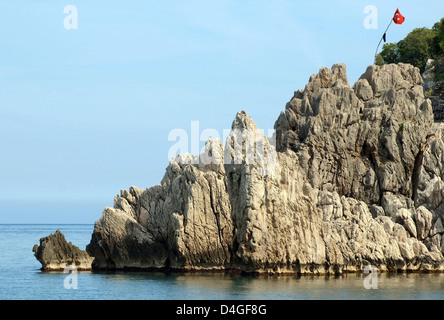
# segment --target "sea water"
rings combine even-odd
[[[444,299],[444,274],[377,274],[377,278],[372,280],[370,285],[366,274],[350,274],[338,277],[330,276],[248,276],[228,274],[194,274],[133,272],[129,273],[117,272],[104,273],[82,272],[77,274],[76,288],[65,283],[73,284],[73,280],[65,281],[74,274],[40,272],[40,262],[35,259],[32,249],[34,244],[39,244],[39,239],[59,229],[64,233],[67,240],[84,250],[90,239],[94,225],[0,225],[0,300],[47,300],[51,299],[82,300],[100,299],[105,300],[140,300],[144,299],[163,300],[245,300],[332,299],[336,300],[345,299],[426,299],[439,300]]]

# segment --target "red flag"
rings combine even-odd
[[[400,13],[399,9],[397,9],[394,15],[393,20],[395,23],[396,24],[401,24],[405,21],[405,17]]]

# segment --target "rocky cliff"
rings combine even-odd
[[[180,155],[171,160],[160,184],[143,190],[135,187],[120,192],[114,199],[114,207],[105,209],[95,226],[87,252],[94,257],[93,268],[102,269],[238,270],[248,272],[318,274],[358,271],[371,264],[381,270],[396,271],[403,270],[444,271],[444,229],[443,225],[444,203],[444,150],[443,127],[435,123],[430,100],[425,98],[419,69],[405,64],[379,66],[370,66],[352,88],[348,83],[345,65],[337,64],[330,68],[322,68],[318,74],[312,75],[304,90],[297,90],[275,123],[275,136],[270,139],[264,136],[246,112],[238,112],[232,124],[232,132],[225,146],[218,140],[209,140],[200,156]]]

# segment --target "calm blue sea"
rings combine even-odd
[[[77,289],[66,289],[64,284],[67,274],[59,273],[44,273],[39,270],[41,265],[35,258],[32,251],[33,244],[39,244],[39,239],[59,229],[64,233],[68,241],[84,249],[89,242],[94,225],[22,225],[0,225],[0,300],[40,300],[53,299],[86,300],[98,299],[111,300],[119,299],[128,300],[154,299],[159,300],[199,300],[218,299],[222,300],[253,299],[257,300],[308,299],[428,299],[439,300],[444,299],[444,274],[398,274],[394,275],[378,274],[377,289],[366,289],[364,285],[365,275],[349,275],[341,277],[299,277],[295,276],[265,277],[212,274],[178,274],[144,273],[78,273]]]

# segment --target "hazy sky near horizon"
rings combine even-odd
[[[112,206],[114,194],[133,185],[144,188],[160,183],[168,163],[168,152],[175,142],[167,139],[172,129],[181,128],[191,133],[191,121],[199,121],[199,130],[215,129],[219,132],[230,128],[237,111],[246,110],[261,129],[271,129],[295,90],[303,89],[310,76],[324,66],[330,67],[335,63],[346,63],[350,84],[354,83],[373,61],[374,50],[397,7],[406,18],[404,25],[392,25],[387,35],[387,42],[398,42],[416,27],[431,27],[444,16],[443,0],[419,1],[293,1],[233,0],[215,1],[189,0],[88,1],[16,0],[0,2],[0,147],[0,223],[95,223],[105,206]],[[68,31],[64,26],[66,5],[75,5],[78,11],[78,29]],[[378,11],[378,29],[366,29],[364,7],[374,5]]]

